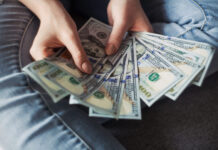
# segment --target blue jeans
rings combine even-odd
[[[0,120],[0,147],[6,150],[36,150],[43,149],[50,150],[69,150],[73,149],[77,150],[90,149],[109,150],[114,149],[119,150],[124,148],[116,139],[92,118],[89,118],[85,112],[76,106],[69,106],[67,98],[54,105],[51,99],[40,87],[21,71],[22,67],[31,61],[28,50],[37,31],[38,23],[37,19],[23,6],[16,0],[4,0],[4,4],[0,5]],[[154,28],[155,32],[166,35],[177,36],[183,38],[206,42],[218,47],[218,7],[215,0],[182,0],[178,1],[172,0],[156,0],[150,1],[143,0],[143,7],[150,19]],[[106,8],[108,1],[98,0],[83,0],[70,2],[70,1],[63,1],[66,7],[70,6],[69,2],[72,4],[70,8],[84,16],[92,16],[103,21],[107,22],[106,13]],[[215,57],[209,70],[208,75],[217,71],[218,57],[216,52]]]

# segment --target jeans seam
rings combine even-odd
[[[90,146],[86,143],[88,142],[84,142],[86,141],[80,137],[76,132],[72,130],[70,126],[65,123],[65,122],[58,114],[53,111],[52,110],[47,103],[43,95],[38,92],[39,95],[43,100],[47,107],[48,111],[50,111],[57,119],[58,120],[63,124],[61,125],[64,125],[72,134],[73,135],[78,138],[81,143],[87,148],[85,149],[89,149],[91,150]],[[21,72],[22,70],[21,54],[21,47],[23,43],[25,35],[25,33],[26,33],[29,26],[32,22],[35,16],[33,16],[29,21],[24,30],[21,40],[19,44],[19,50],[18,48],[19,56],[19,66]],[[24,75],[26,80],[29,88],[30,88],[34,91],[35,90],[31,85],[29,81],[28,75],[27,77],[25,73]]]
[[[188,32],[198,27],[191,27],[187,29],[183,32],[176,36],[178,38],[182,36]]]

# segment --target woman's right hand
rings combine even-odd
[[[30,52],[31,56],[36,60],[40,60],[53,54],[53,49],[56,48],[65,46],[69,50],[76,65],[81,71],[90,74],[92,71],[92,67],[81,44],[77,30],[76,24],[68,13],[59,1],[60,0],[19,0],[37,15],[40,20],[40,26],[37,34],[33,42]]]

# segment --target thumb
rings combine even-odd
[[[115,53],[116,53],[116,52],[120,46],[121,43],[123,39],[123,37],[127,30],[127,28],[125,24],[114,24],[112,31],[107,43],[106,48],[106,53],[107,55],[111,55]]]

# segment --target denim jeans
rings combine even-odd
[[[71,150],[82,150],[90,149],[109,150],[114,149],[119,150],[124,148],[115,138],[93,119],[88,117],[86,113],[77,106],[68,106],[68,97],[55,105],[51,99],[40,87],[21,71],[22,67],[31,61],[28,51],[37,31],[38,22],[35,16],[16,0],[4,0],[4,2],[0,7],[0,120],[0,146],[5,150]],[[144,0],[142,4],[145,11],[152,23],[155,32],[166,35],[179,37],[199,41],[206,42],[218,47],[218,7],[215,0],[182,0],[178,1],[172,0]],[[83,0],[70,2],[66,0],[63,3],[67,9],[71,9],[80,14],[87,17],[91,16],[101,20],[107,23],[106,8],[108,1],[98,0]],[[217,71],[218,57],[216,52],[215,57],[209,70],[208,75]]]

